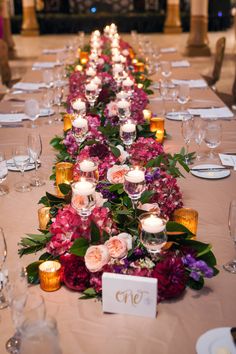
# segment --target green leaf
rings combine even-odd
[[[104,230],[103,231],[102,236],[103,242],[106,242],[110,237],[108,233]]]
[[[83,295],[78,299],[90,299],[96,297],[98,295],[94,289],[93,288],[90,288],[86,289],[83,293]]]
[[[63,183],[58,185],[60,192],[64,195],[66,195],[70,193],[72,189],[70,184]]]
[[[44,262],[43,260],[41,261],[37,261],[30,264],[26,267],[27,273],[28,282],[31,284],[39,284],[39,265]]]
[[[217,263],[216,259],[212,251],[211,250],[207,250],[209,251],[204,253],[201,254],[201,253],[197,255],[198,257],[199,258],[207,263],[210,267],[214,268],[214,267]]]
[[[151,198],[155,193],[155,191],[151,191],[147,190],[143,192],[140,198],[140,202],[143,204],[148,203]]]
[[[121,154],[120,150],[114,146],[110,146],[111,151],[116,158],[119,158]]]
[[[42,204],[47,207],[51,206],[50,205],[48,198],[45,196],[44,196],[39,200],[38,204]]]
[[[100,231],[98,227],[94,221],[91,221],[91,243],[94,244],[98,244],[100,240]]]
[[[166,228],[167,232],[182,232],[193,236],[194,234],[188,229],[183,225],[179,223],[172,221],[168,221],[166,225]]]
[[[55,257],[50,254],[51,253],[46,252],[42,254],[39,259],[41,262],[41,260],[44,261],[55,259]]]
[[[119,189],[123,188],[123,184],[119,183],[117,184],[113,184],[113,185],[109,187],[110,192],[114,192],[119,190]]]
[[[202,289],[204,285],[204,281],[203,277],[200,277],[199,281],[195,281],[193,278],[189,277],[187,284],[189,287],[195,290],[200,290]]]
[[[70,253],[75,255],[83,257],[85,254],[89,246],[89,241],[83,238],[79,238],[75,240],[73,244],[69,250]]]

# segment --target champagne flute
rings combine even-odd
[[[206,131],[205,130],[205,124],[202,118],[195,117],[194,120],[194,139],[197,145],[198,145],[198,149],[196,159],[199,160],[200,160],[202,156],[200,153],[200,146],[205,136]]]
[[[184,111],[184,107],[186,103],[190,100],[190,88],[188,84],[180,84],[179,87],[177,99],[178,103],[182,104],[181,105],[181,110]]]
[[[2,309],[8,306],[8,303],[3,293],[4,281],[4,277],[2,272],[3,266],[5,262],[7,255],[7,246],[6,241],[3,230],[0,226],[0,272],[1,276],[0,287],[0,309]]]
[[[34,162],[35,166],[35,172],[34,177],[31,178],[30,182],[31,186],[38,187],[44,185],[45,183],[38,175],[38,160],[42,152],[42,142],[40,134],[36,133],[30,133],[28,136],[28,142],[29,154],[31,158]]]
[[[228,223],[230,234],[231,237],[234,243],[235,248],[236,246],[236,199],[235,199],[231,201],[229,210]],[[235,258],[224,265],[223,264],[223,268],[231,273],[232,273],[236,274],[236,258]]]
[[[34,123],[39,116],[40,114],[40,110],[39,103],[37,100],[33,99],[29,99],[25,101],[24,110],[25,113],[29,118],[32,122],[31,128],[35,128],[38,126],[35,124]]]
[[[63,93],[63,87],[61,86],[56,86],[54,89],[54,105],[58,106],[57,107],[57,113],[55,117],[55,121],[58,122],[62,121],[61,120],[60,113],[60,108],[62,101],[64,91]]]
[[[205,139],[204,139],[206,144],[210,149],[209,158],[215,160],[217,157],[213,150],[221,144],[222,132],[222,127],[219,121],[215,120],[216,121],[212,121],[207,124],[205,134]]]
[[[4,180],[6,179],[8,172],[7,164],[4,152],[1,152],[0,150],[0,196],[1,196],[5,195],[9,193],[9,190],[7,186],[1,185]]]
[[[186,147],[185,162],[186,164],[190,164],[189,158],[188,155],[189,146],[191,139],[193,135],[193,120],[192,116],[183,116],[182,123],[182,136],[183,136]]]
[[[15,190],[19,192],[29,192],[31,189],[30,185],[24,178],[24,173],[25,169],[28,165],[30,162],[30,158],[28,146],[22,145],[17,145],[13,150],[13,160],[16,167],[21,173],[21,181],[17,182],[15,185]]]

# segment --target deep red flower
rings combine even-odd
[[[62,280],[69,289],[82,292],[90,286],[90,274],[88,270],[86,269],[85,265],[84,258],[69,254],[60,257],[60,261],[62,265]]]
[[[158,280],[158,301],[162,301],[168,299],[176,298],[180,296],[185,289],[186,285],[187,278],[184,265],[181,258],[171,255],[158,262],[155,266],[152,273],[152,277],[157,278]]]

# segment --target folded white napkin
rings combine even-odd
[[[190,88],[203,88],[207,87],[207,82],[206,84],[205,80],[201,79],[195,80],[182,80],[172,79],[173,84],[178,85],[184,84],[188,84]]]
[[[171,65],[173,68],[190,67],[190,65],[189,61],[185,60],[181,60],[179,61],[173,61],[172,60]]]
[[[47,86],[43,83],[39,83],[23,82],[20,82],[16,83],[13,87],[13,89],[26,91],[28,90],[35,91],[33,90],[38,90],[38,89],[46,87]]]
[[[21,122],[26,117],[24,113],[17,113],[13,114],[11,113],[9,114],[0,114],[0,123],[6,123]]]
[[[202,117],[203,118],[230,118],[234,117],[234,115],[228,107],[219,107],[221,108],[217,108],[195,109],[188,109],[188,112],[192,115],[198,115]]]
[[[64,48],[57,48],[53,49],[45,49],[41,52],[44,54],[55,54],[63,52],[67,49]]]
[[[42,69],[47,69],[54,68],[57,64],[57,62],[37,62],[33,64],[32,68],[33,70]]]
[[[174,47],[170,47],[166,48],[161,48],[160,51],[162,53],[173,53],[177,51],[178,50]]]

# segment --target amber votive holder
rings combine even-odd
[[[198,212],[195,210],[191,208],[179,208],[181,209],[176,209],[173,214],[173,221],[175,221],[183,225],[188,229],[189,229],[195,236],[197,232],[198,220]]]
[[[48,223],[50,220],[50,207],[40,207],[42,208],[38,209],[38,213],[39,229],[42,230],[46,230],[47,228]]]
[[[60,162],[56,164],[56,177],[57,195],[59,196],[63,196],[59,188],[59,185],[64,183],[66,184],[70,184],[73,180],[73,164],[69,162]]]
[[[164,139],[164,134],[165,130],[164,125],[165,125],[165,121],[163,117],[151,117],[150,122],[150,130],[151,132],[155,132],[155,136],[156,140],[160,143],[162,143]]]
[[[74,115],[72,114],[67,113],[67,114],[64,115],[63,120],[64,125],[63,130],[66,131],[70,129],[72,129],[72,123],[74,119]]]
[[[55,291],[59,289],[61,285],[61,280],[60,282],[61,277],[60,272],[61,268],[61,264],[59,262],[55,261],[45,261],[39,265],[39,274],[40,286],[42,290],[49,292]]]
[[[145,66],[143,62],[139,62],[138,60],[138,62],[134,64],[134,68],[135,72],[144,72]]]

